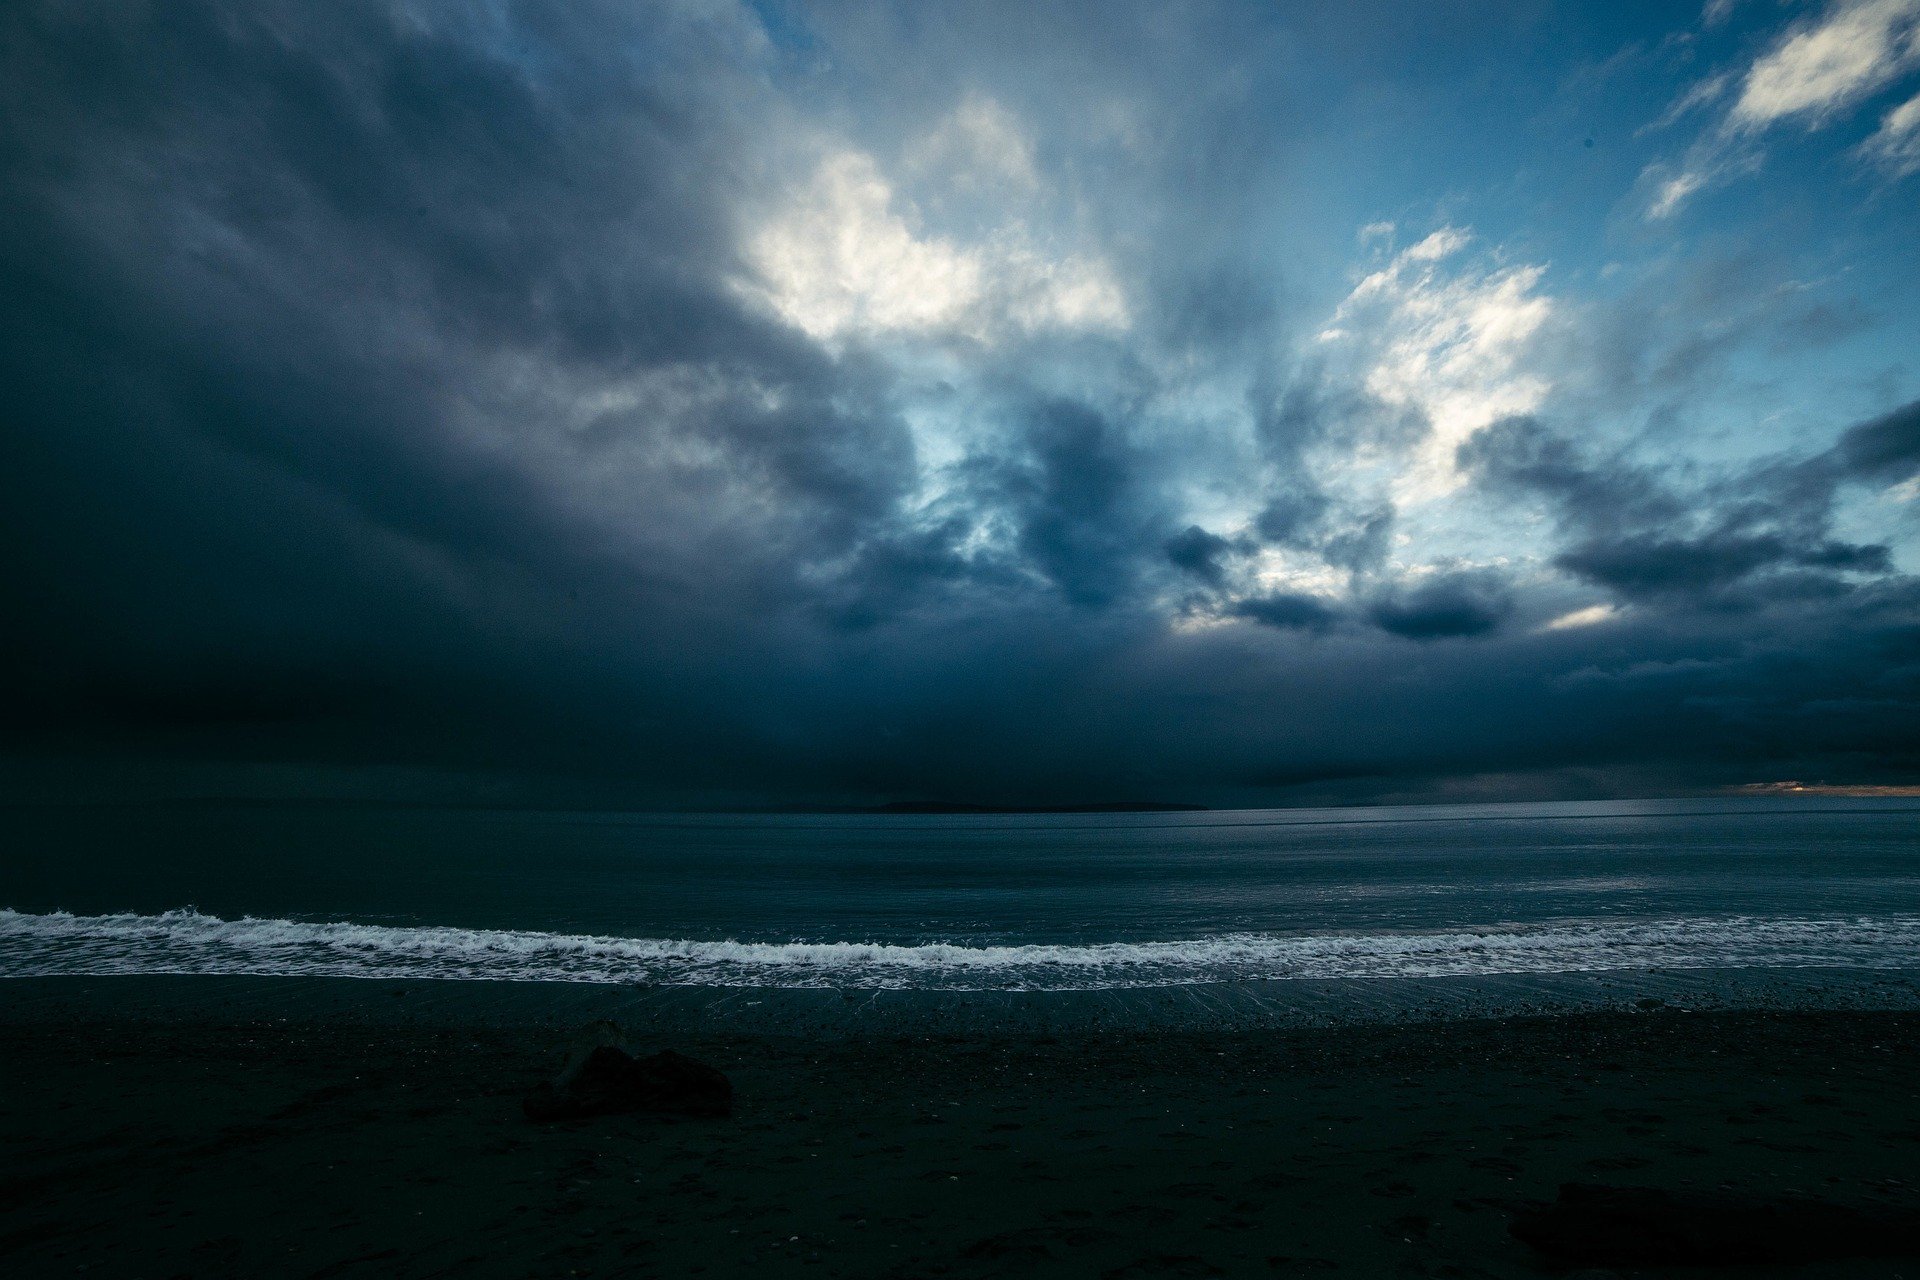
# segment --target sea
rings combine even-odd
[[[183,976],[596,986],[754,1006],[754,993],[971,993],[1034,1001],[1062,993],[1143,993],[1266,1010],[1378,1004],[1381,992],[1481,992],[1698,999],[1709,985],[1803,1003],[1812,989],[1907,1003],[1920,988],[1920,800],[1816,795],[1673,800],[1077,814],[660,814],[273,804],[199,804],[15,807],[0,814],[9,851],[0,861],[0,978]]]

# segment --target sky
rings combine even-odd
[[[1685,794],[1758,782],[1920,783],[1920,0],[1511,3],[792,4],[781,0],[440,4],[22,0],[0,8],[0,453],[0,791],[17,798],[248,794],[721,808],[935,799],[1009,805],[1140,799],[1231,805]]]

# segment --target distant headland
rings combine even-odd
[[[921,814],[944,815],[985,814],[1072,814],[1190,812],[1206,811],[1207,806],[1156,801],[1117,801],[1046,806],[1002,806],[934,800],[909,800],[862,808],[852,811],[873,814]]]

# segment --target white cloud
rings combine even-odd
[[[1313,597],[1331,605],[1340,598],[1349,585],[1348,574],[1309,554],[1283,548],[1263,547],[1250,561],[1251,594],[1293,594]]]
[[[1435,232],[1396,256],[1386,267],[1364,278],[1337,310],[1321,341],[1346,345],[1362,359],[1365,390],[1388,405],[1417,410],[1426,416],[1432,429],[1400,467],[1391,487],[1402,503],[1433,499],[1460,485],[1453,455],[1464,440],[1499,417],[1536,410],[1550,389],[1549,383],[1526,364],[1534,340],[1554,312],[1554,301],[1538,289],[1546,269],[1538,264],[1448,271],[1444,264],[1469,244],[1469,232],[1449,227]]]
[[[1854,0],[1833,5],[1821,19],[1794,31],[1751,66],[1729,116],[1730,123],[1742,126],[1764,126],[1792,116],[1808,116],[1816,124],[1884,85],[1920,60],[1920,0]]]
[[[1860,156],[1881,166],[1894,176],[1903,177],[1920,170],[1920,95],[1916,95],[1887,114],[1878,130],[1857,149]]]
[[[947,118],[908,152],[908,164],[918,172],[937,174],[946,184],[967,188],[1006,186],[1029,191],[1040,184],[1033,147],[1017,119],[997,101],[978,94],[969,94]]]
[[[976,305],[983,291],[981,262],[945,239],[916,237],[906,222],[892,210],[892,191],[869,156],[846,151],[823,162],[800,200],[753,236],[748,249],[766,284],[773,306],[783,317],[817,338],[853,329],[924,329],[945,323]]]
[[[1795,120],[1816,131],[1920,64],[1920,0],[1836,0],[1819,17],[1792,27],[1738,77],[1738,91],[1716,127],[1699,138],[1679,165],[1653,164],[1642,175],[1648,221],[1670,218],[1696,193],[1733,175],[1754,170],[1764,160],[1758,137],[1772,127]],[[1728,77],[1722,76],[1695,86],[1648,129],[1662,128],[1704,100],[1721,95]],[[1861,151],[1899,174],[1905,174],[1901,136],[1897,130],[1885,138],[1885,150],[1871,140]]]
[[[1427,262],[1438,261],[1464,248],[1469,241],[1468,233],[1450,227],[1437,230],[1403,252],[1402,258],[1411,262]]]
[[[845,149],[826,158],[794,200],[749,235],[745,251],[759,278],[743,287],[764,299],[780,316],[818,339],[835,339],[852,334],[947,333],[988,341],[1006,329],[1120,328],[1128,322],[1124,295],[1104,260],[1080,255],[1049,256],[1033,243],[1019,223],[1010,223],[985,240],[969,244],[917,230],[915,209],[900,200],[871,155]]]
[[[1659,119],[1636,130],[1635,136],[1639,137],[1670,128],[1693,111],[1711,104],[1723,96],[1732,83],[1733,77],[1727,73],[1721,73],[1695,83],[1669,106]]]
[[[1694,170],[1684,170],[1679,173],[1659,181],[1655,194],[1648,207],[1647,217],[1652,220],[1662,219],[1672,215],[1693,194],[1705,185],[1707,175],[1703,172]]]
[[[1724,137],[1702,139],[1692,147],[1677,167],[1662,163],[1650,164],[1640,175],[1640,186],[1645,193],[1645,219],[1656,222],[1677,214],[1693,196],[1706,188],[1758,170],[1764,162],[1764,154],[1755,146],[1729,143]]]
[[[1543,624],[1538,630],[1546,632],[1580,629],[1605,623],[1620,617],[1621,611],[1616,605],[1601,603],[1574,610],[1558,616]]]

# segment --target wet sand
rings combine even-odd
[[[0,1270],[19,1276],[874,1276],[878,1277],[1323,1275],[1533,1276],[1551,1270],[1507,1233],[1508,1209],[1571,1180],[1814,1194],[1854,1204],[1912,1204],[1920,1178],[1920,1013],[1840,1011],[1605,1012],[1403,1025],[1264,1030],[808,1036],[675,1032],[657,1040],[725,1069],[738,1091],[731,1119],[694,1121],[628,1116],[536,1127],[520,1114],[521,1093],[556,1068],[569,1038],[559,1027],[384,1018],[18,1016],[0,1026]],[[1920,1276],[1920,1264],[1854,1261],[1777,1272],[1731,1268],[1732,1275]]]

